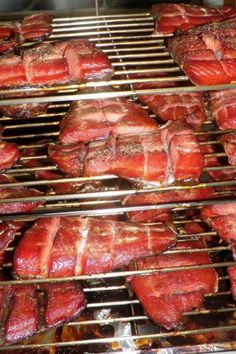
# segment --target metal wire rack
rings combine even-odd
[[[160,208],[171,208],[174,216],[173,221],[179,232],[178,242],[184,242],[189,239],[210,238],[214,239],[213,243],[209,242],[206,249],[212,258],[212,263],[197,268],[214,268],[219,272],[220,286],[219,293],[206,296],[204,309],[197,311],[190,311],[184,315],[184,329],[168,332],[152,324],[144,313],[138,301],[125,282],[126,277],[134,274],[175,271],[185,267],[169,268],[163,270],[133,271],[124,269],[106,274],[73,277],[66,280],[76,279],[81,281],[88,301],[88,306],[81,318],[67,324],[51,339],[40,337],[40,342],[36,337],[19,344],[0,347],[0,351],[23,351],[46,348],[62,353],[65,347],[73,354],[73,348],[78,352],[108,351],[130,349],[144,353],[154,350],[180,352],[191,346],[191,350],[203,350],[214,351],[236,348],[235,334],[236,328],[235,305],[229,289],[229,279],[226,270],[228,266],[234,265],[229,247],[218,242],[217,234],[212,230],[195,234],[186,234],[183,229],[184,224],[194,222],[203,224],[198,215],[193,218],[186,217],[185,211],[189,209],[198,210],[201,206],[216,203],[225,203],[232,199],[236,180],[224,181],[204,181],[194,186],[176,186],[154,187],[147,192],[181,189],[202,188],[209,186],[216,187],[215,198],[211,200],[171,203],[152,205],[122,206],[121,201],[123,196],[146,192],[146,188],[123,187],[119,189],[115,185],[118,179],[116,176],[103,176],[87,178],[64,178],[52,180],[36,180],[33,175],[39,168],[26,168],[22,162],[30,157],[24,156],[7,173],[16,177],[18,182],[9,183],[8,187],[33,186],[44,191],[45,195],[37,197],[4,199],[4,203],[44,200],[45,204],[31,213],[2,215],[1,220],[17,219],[28,221],[40,217],[56,215],[97,215],[122,214],[128,211],[145,210]],[[52,41],[83,37],[95,42],[110,57],[116,73],[110,82],[92,82],[84,84],[59,85],[54,87],[9,89],[0,91],[0,105],[40,102],[52,102],[47,113],[35,118],[23,119],[0,117],[0,124],[4,126],[4,139],[18,144],[21,151],[30,147],[45,147],[46,143],[41,139],[52,141],[57,138],[60,120],[68,110],[70,101],[78,99],[94,99],[112,97],[125,97],[138,102],[138,94],[168,93],[175,92],[176,88],[168,87],[168,81],[178,81],[178,92],[227,89],[236,86],[236,84],[215,86],[194,87],[173,61],[166,50],[165,43],[166,38],[160,35],[153,36],[153,18],[147,13],[100,16],[53,18],[53,33],[48,40]],[[204,172],[223,170],[235,170],[236,166],[229,166],[223,150],[218,145],[217,137],[226,131],[220,131],[209,120],[202,131],[196,133],[197,137],[205,137],[204,145],[216,145],[220,150],[213,154],[206,154],[204,158],[217,157],[223,159],[220,166],[207,167]],[[110,182],[113,187],[104,191],[66,194],[57,194],[47,186],[63,182],[91,182],[96,180]],[[135,89],[133,83],[166,81],[167,87],[156,89]],[[8,280],[0,283],[6,285],[28,284],[46,282],[51,282],[51,279],[37,280]],[[47,162],[40,170],[56,170],[44,154],[33,157]],[[16,97],[21,92],[30,94],[34,92],[51,92],[51,96],[23,97]],[[11,262],[3,264],[2,271],[10,271]],[[99,318],[95,316],[105,310],[107,316]],[[9,255],[15,250],[13,245],[8,248]],[[63,336],[64,331],[69,331],[73,328],[68,337]],[[221,191],[216,189],[226,186],[230,189]],[[154,74],[149,79],[144,76],[148,73]],[[53,280],[60,282],[66,279],[59,278]],[[199,248],[187,252],[200,252]],[[166,253],[175,253],[180,251],[171,250]],[[20,238],[21,234],[17,233],[15,239]],[[138,78],[133,78],[132,74],[138,74]]]

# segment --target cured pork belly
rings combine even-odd
[[[15,250],[13,263],[14,273],[17,278],[28,278],[63,277],[84,274],[93,274],[107,272],[113,269],[119,268],[130,263],[133,260],[142,257],[161,252],[174,245],[176,240],[175,233],[169,228],[163,224],[159,226],[146,226],[108,220],[101,220],[90,218],[68,217],[39,219],[24,235]]]
[[[30,148],[24,150],[21,157],[30,157],[29,158],[29,160],[25,159],[22,161],[25,167],[32,168],[38,167],[38,170],[34,171],[33,173],[36,179],[45,180],[53,180],[67,178],[64,174],[57,170],[44,170],[43,167],[51,165],[48,159],[36,159],[30,158],[31,157],[37,156],[45,154],[44,148]],[[86,193],[102,191],[110,189],[104,182],[100,181],[93,181],[89,183],[81,182],[68,182],[54,183],[48,184],[55,192],[59,194],[76,193]],[[114,183],[112,188],[115,188]],[[44,140],[42,143],[46,143]]]
[[[228,267],[228,272],[230,280],[231,286],[231,292],[234,299],[235,301],[236,299],[236,266],[230,266],[232,267]]]
[[[200,27],[190,31],[185,34],[177,36],[168,40],[168,49],[174,59],[180,66],[194,84],[199,85],[206,85],[227,84],[236,79],[236,48],[235,44],[236,24],[236,17],[233,19]]]
[[[26,85],[27,83],[26,72],[21,57],[16,55],[5,55],[0,57],[0,87],[6,87]]]
[[[6,186],[0,188],[0,200],[4,202],[4,199],[13,198],[21,198],[38,196],[42,196],[43,193],[35,189],[23,187],[19,185],[20,186],[14,187],[8,187],[7,184],[9,183],[13,183],[17,182],[15,178],[5,175],[0,175],[0,184],[6,184]],[[0,214],[18,213],[23,212],[27,212],[32,210],[43,204],[43,201],[28,202],[22,201],[6,203],[0,203]]]
[[[236,89],[231,89],[229,90],[217,91],[213,91],[209,93],[210,95],[210,99],[211,111],[212,115],[216,122],[219,128],[220,129],[224,130],[225,129],[236,129]]]
[[[4,222],[0,224],[0,265],[3,263],[5,254],[5,250],[9,244],[10,243],[13,241],[15,232],[18,228],[17,223],[10,223]]]
[[[75,40],[67,41],[59,43],[55,43],[54,47],[56,51],[60,52],[66,60],[68,64],[70,76],[74,80],[85,82],[88,81],[109,80],[113,74],[113,71],[111,63],[107,56],[97,47],[94,43],[84,39]]]
[[[52,32],[52,28],[51,24],[52,22],[53,16],[43,13],[35,13],[35,14],[28,16],[27,16],[23,19],[20,32],[24,39],[24,40],[29,41],[40,41],[50,36]]]
[[[203,93],[199,92],[193,93],[176,93],[166,94],[144,95],[139,96],[139,99],[150,108],[151,112],[152,111],[164,121],[185,119],[187,123],[191,125],[193,128],[198,129],[203,125],[206,120],[205,105],[203,95]]]
[[[12,167],[17,160],[19,159],[20,155],[19,149],[18,148],[16,144],[14,143],[5,142],[1,140],[1,136],[4,129],[0,126],[0,171],[2,171]]]
[[[32,158],[28,160],[27,159],[23,160],[23,163],[25,167],[31,168],[38,167],[38,170],[34,172],[35,177],[38,179],[43,180],[52,180],[65,178],[66,176],[61,173],[62,172],[51,170],[46,170],[40,169],[40,167],[44,167],[49,165],[50,163],[48,160],[44,159],[34,159]],[[57,193],[76,193],[80,191],[83,184],[83,183],[76,182],[72,183],[66,182],[61,182],[63,183],[49,184],[49,186]],[[25,149],[22,155],[24,157],[32,157],[41,155],[44,153],[44,149],[40,148],[28,148],[30,149]]]
[[[236,165],[236,134],[232,134],[226,134],[221,137],[220,136],[220,141],[223,146],[228,158],[229,164],[234,165]]]
[[[23,54],[21,61],[24,68],[26,72],[26,84],[30,84],[43,85],[61,83],[67,82],[70,80],[70,76],[69,69],[67,61],[60,52],[56,51],[55,46],[49,43],[44,43],[30,49],[26,49]]]
[[[211,269],[197,269],[155,273],[150,275],[134,276],[131,279],[131,286],[139,299],[147,315],[156,323],[163,326],[167,329],[178,328],[181,324],[181,318],[184,312],[201,308],[203,304],[204,296],[210,293],[216,292],[218,288],[218,281],[217,274],[213,268]],[[204,250],[204,245],[201,240],[178,243],[175,249],[184,251],[182,253],[163,255],[143,259],[136,262],[138,270],[162,269],[183,266],[185,267],[198,265],[209,264],[210,260],[208,254]],[[186,249],[203,248],[202,252],[198,253],[184,253]]]
[[[204,166],[207,167],[213,167],[222,166],[222,163],[219,157],[215,156],[208,157],[205,155],[210,154],[216,154],[217,152],[214,145],[200,145],[200,149],[201,151],[204,155]],[[231,180],[236,178],[236,171],[228,169],[223,169],[223,167],[219,170],[215,170],[207,171],[207,173],[211,178],[212,180],[216,181]],[[232,189],[232,185],[230,188]],[[226,187],[222,187],[220,188],[224,188]],[[203,140],[202,137],[201,140]]]
[[[113,74],[113,71],[111,63],[105,54],[94,44],[86,40],[82,40],[78,39],[65,42],[52,44],[48,43],[40,44],[30,49],[25,49],[21,55],[5,55],[0,58],[0,87],[9,87],[37,85],[61,84],[72,81],[83,82],[94,80],[109,80]]]
[[[214,188],[200,188],[202,189],[180,190],[176,190],[159,193],[157,192],[137,194],[138,195],[131,195],[124,198],[123,203],[125,205],[148,205],[164,203],[180,202],[189,201],[208,199],[212,197],[214,192]],[[159,208],[151,210],[143,211],[137,211],[127,212],[127,215],[130,221],[135,222],[144,222],[163,221],[172,220],[171,209],[167,208]]]
[[[164,121],[175,120],[183,120],[183,119],[195,129],[199,129],[203,125],[207,118],[206,113],[205,104],[205,94],[202,92],[186,92],[180,93],[176,92],[172,93],[145,95],[139,95],[139,100],[149,107],[148,108]],[[140,90],[152,88],[153,89],[172,87],[178,84],[174,81],[169,81],[167,76],[159,73],[155,75],[155,73],[142,73],[130,75],[131,78],[151,78],[156,77],[160,79],[166,77],[167,81],[156,81],[136,83],[133,84],[135,88]]]
[[[218,233],[219,237],[229,244],[232,250],[234,258],[236,259],[236,217],[235,219],[236,211],[236,203],[231,202],[233,203],[217,204],[203,207],[201,211],[201,215],[204,220]]]
[[[33,15],[25,17],[21,25],[19,22],[9,22],[8,24],[0,25],[0,53],[4,53],[18,49],[19,49],[20,45],[24,43],[24,41],[41,41],[51,35],[52,31],[52,27],[51,24],[52,20],[52,16],[47,14],[42,13],[38,13]]]
[[[211,22],[220,21],[236,16],[236,9],[233,7],[225,6],[217,8],[211,8],[201,7],[196,5],[178,4],[169,3],[167,4],[156,4],[151,7],[151,14],[156,18],[155,33],[173,33],[177,30],[182,30],[184,31],[195,27],[201,25],[206,24]]]
[[[9,117],[26,118],[35,117],[44,113],[46,113],[49,106],[49,103],[45,102],[47,103],[34,103],[26,104],[10,105],[6,105],[0,106],[0,112],[5,116]]]
[[[137,104],[128,101],[128,100],[117,98],[112,99],[80,101],[73,101],[68,112],[60,123],[60,128],[59,141],[64,144],[70,144],[102,139],[108,139],[110,132],[115,136],[123,134],[137,134],[156,130],[159,126],[154,119],[150,118],[147,112]]]
[[[231,203],[221,204],[217,204],[203,207],[201,211],[201,215],[204,220],[214,229],[215,229],[221,239],[229,244],[231,248],[233,256],[236,261],[236,216],[236,203]],[[236,266],[228,267],[228,272],[230,280],[231,285],[231,289],[232,295],[235,300],[236,296]]]
[[[38,332],[44,331],[49,328],[58,326],[78,316],[87,304],[83,293],[77,282],[63,282],[58,284],[37,285],[5,286],[0,286],[0,298],[2,306],[0,311],[1,345],[13,343],[21,340]]]
[[[82,143],[64,146],[50,144],[48,150],[49,158],[65,173],[72,176],[92,176],[108,174],[113,174],[126,179],[134,179],[147,182],[162,184],[170,184],[177,181],[197,181],[201,174],[204,161],[197,141],[190,126],[181,121],[176,121],[167,124],[153,133],[147,134],[120,136],[115,138],[111,136],[106,140],[99,142],[91,143],[86,146]]]

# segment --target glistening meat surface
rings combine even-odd
[[[234,259],[236,259],[236,203],[232,202],[232,203],[217,204],[203,207],[201,211],[201,215],[204,220],[215,230],[221,239],[229,244],[231,248],[233,255]],[[231,285],[231,289],[232,295],[235,300],[236,296],[236,266],[228,267],[228,272]]]
[[[233,19],[200,27],[175,37],[168,40],[168,49],[174,59],[180,66],[194,84],[201,85],[227,84],[236,79],[236,48],[235,44],[236,22],[236,18]]]
[[[84,274],[104,273],[128,264],[133,260],[142,257],[161,252],[174,245],[176,240],[175,233],[163,224],[159,226],[148,226],[114,221],[89,218],[69,217],[71,218],[62,217],[60,218],[54,217],[39,220],[27,231],[15,250],[13,266],[15,277],[25,278],[63,277]]]
[[[21,55],[5,55],[0,58],[0,87],[11,87],[37,85],[45,85],[60,84],[70,82],[83,82],[101,80],[109,80],[113,74],[113,69],[110,61],[106,55],[93,43],[86,40],[82,40],[78,39],[65,42],[58,42],[54,44],[47,43],[41,44],[29,49],[25,49]]]
[[[24,186],[10,187],[7,186],[8,183],[13,183],[17,182],[15,178],[5,175],[0,175],[0,183],[5,185],[0,187],[0,201],[3,203],[0,203],[0,214],[18,213],[23,212],[27,212],[32,210],[43,204],[43,201],[19,201],[8,203],[4,203],[4,199],[15,198],[22,198],[42,196],[43,193],[35,189],[23,187]]]
[[[210,98],[211,110],[214,120],[215,119],[219,129],[236,129],[236,89],[232,89],[228,90],[218,91],[213,91],[208,94],[210,94]]]
[[[132,179],[159,184],[170,184],[177,181],[198,181],[203,169],[203,158],[197,141],[190,126],[182,121],[176,121],[167,124],[153,133],[147,134],[120,136],[115,138],[111,136],[106,140],[85,145],[81,143],[77,144],[62,146],[53,144],[49,145],[48,152],[49,158],[65,173],[72,176],[92,176],[108,174],[113,174],[126,179]]]
[[[196,5],[180,4],[175,4],[171,3],[165,4],[156,4],[151,7],[151,14],[156,18],[155,33],[173,33],[177,30],[182,30],[184,31],[197,26],[209,23],[216,21],[221,21],[228,18],[235,17],[236,15],[236,11],[234,7],[225,6],[217,8],[213,8],[201,7]]]
[[[189,311],[195,308],[201,308],[203,303],[204,296],[209,293],[216,292],[218,288],[218,281],[217,274],[213,268],[211,269],[188,269],[170,272],[161,272],[149,275],[135,276],[131,277],[131,286],[139,299],[147,315],[156,323],[163,326],[167,329],[178,328],[181,323],[181,318],[184,312]],[[182,242],[176,246],[176,250],[183,250],[181,254],[162,255],[154,257],[149,257],[145,259],[137,261],[137,270],[146,270],[172,268],[183,266],[185,267],[205,264],[209,265],[210,261],[208,254],[204,250],[204,244],[199,240],[197,241]],[[193,249],[196,248],[203,248],[202,252],[198,253],[184,253],[184,250]]]
[[[139,99],[149,107],[151,111],[152,111],[164,121],[185,119],[187,123],[191,125],[193,128],[197,129],[201,128],[207,117],[206,115],[203,93],[196,92],[198,93],[191,92],[193,93],[176,93],[166,94],[144,95],[140,95]]]
[[[201,211],[201,215],[204,220],[214,229],[215,229],[219,236],[221,238],[231,246],[234,258],[236,259],[236,203],[231,203],[217,204],[203,207]]]
[[[236,134],[232,133],[233,134],[226,134],[220,137],[220,143],[222,144],[227,155],[229,164],[234,165],[236,165]]]
[[[147,193],[143,193],[135,195],[131,195],[127,197],[125,197],[122,203],[125,205],[147,205],[167,203],[200,200],[211,198],[213,196],[214,190],[213,188],[200,188],[202,189],[180,190],[176,190],[159,193],[157,192]],[[172,220],[171,209],[165,208],[158,208],[145,211],[135,211],[127,212],[127,215],[130,221],[135,222],[144,222],[163,221]]]
[[[0,322],[1,336],[0,341],[1,345],[6,344],[14,343],[34,334],[62,324],[78,316],[86,305],[86,301],[82,291],[78,283],[74,282],[66,282],[43,285],[2,286],[0,281],[0,300],[2,305],[0,311]]]
[[[20,155],[19,149],[15,143],[6,142],[2,141],[2,134],[4,130],[4,128],[0,126],[0,171],[3,171],[7,169],[12,167],[17,160],[19,159]]]
[[[137,104],[131,102],[127,100],[118,98],[112,98],[114,99],[79,101],[75,101],[72,103],[68,112],[60,123],[60,128],[59,141],[64,144],[70,144],[102,139],[107,139],[110,133],[111,133],[115,136],[123,134],[137,134],[156,130],[159,126],[154,119],[150,118],[147,112]]]

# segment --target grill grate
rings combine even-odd
[[[151,206],[121,206],[120,200],[124,195],[148,192],[142,188],[137,189],[125,186],[120,190],[114,186],[111,190],[99,192],[61,195],[50,192],[47,196],[39,197],[3,200],[7,202],[45,200],[46,204],[30,214],[2,215],[1,220],[17,219],[29,222],[37,217],[57,215],[95,215],[122,214],[127,211],[163,208],[173,208],[174,222],[179,231],[178,242],[201,238],[215,238],[212,244],[208,242],[206,250],[212,258],[212,263],[196,268],[214,268],[219,272],[220,288],[218,294],[211,294],[205,298],[205,307],[199,311],[190,311],[184,315],[184,326],[182,330],[168,332],[152,324],[144,314],[139,302],[125,283],[125,277],[134,274],[145,274],[158,271],[130,271],[124,270],[91,276],[79,276],[66,279],[76,279],[81,281],[88,300],[88,307],[79,320],[67,324],[49,339],[45,336],[27,340],[22,343],[5,347],[0,347],[0,351],[15,352],[43,348],[59,353],[70,353],[103,351],[124,350],[130,349],[147,353],[167,348],[170,353],[190,352],[202,350],[209,351],[236,348],[235,335],[236,326],[235,311],[235,304],[232,300],[226,266],[234,265],[229,246],[219,243],[216,233],[211,230],[195,234],[184,233],[182,226],[192,222],[202,223],[197,214],[190,220],[185,211],[191,209],[197,211],[201,206],[218,202],[225,203],[233,199],[220,199],[224,197],[229,198],[236,183],[236,179],[230,181],[202,182],[195,186],[180,186],[154,187],[148,191],[163,191],[178,189],[203,188],[209,186],[219,187],[227,186],[230,190],[215,193],[218,199],[204,201],[183,203],[168,203]],[[115,71],[114,78],[109,82],[92,82],[84,84],[62,85],[53,87],[0,90],[0,105],[51,101],[51,105],[47,113],[38,117],[26,119],[12,119],[8,117],[0,117],[0,124],[5,126],[4,136],[5,140],[17,142],[21,150],[31,147],[45,147],[41,140],[46,138],[50,141],[57,139],[59,122],[69,108],[69,101],[77,99],[94,99],[110,97],[125,97],[138,102],[137,94],[175,92],[177,88],[166,87],[155,89],[135,90],[132,85],[136,82],[178,81],[178,91],[195,91],[225,89],[236,86],[236,84],[215,86],[194,87],[169,56],[165,47],[165,37],[158,35],[153,36],[153,20],[149,13],[92,17],[55,18],[53,22],[53,33],[49,41],[82,37],[86,37],[93,41],[106,52],[113,64]],[[90,182],[96,180],[115,182],[119,179],[114,176],[104,176],[85,178],[66,178],[55,180],[35,180],[32,174],[38,168],[25,168],[22,163],[24,156],[8,173],[17,177],[20,181],[7,186],[35,186],[44,189],[49,184],[65,182]],[[226,132],[218,130],[209,120],[201,132],[195,133],[199,137],[205,135],[207,139],[201,144],[218,145],[217,136]],[[220,150],[214,154],[206,154],[206,158],[216,156],[222,159],[221,166],[208,167],[204,171],[228,169],[233,171],[236,167],[227,164],[224,152]],[[37,280],[6,280],[1,285],[11,285],[51,282],[51,279]],[[16,96],[18,92],[51,92],[52,96],[20,98]],[[3,264],[3,270],[7,275],[11,270],[11,262]],[[57,170],[49,163],[39,170]],[[164,272],[185,268],[179,267],[158,270]],[[14,246],[10,245],[8,252],[10,256],[14,250]],[[139,73],[139,79],[132,78],[133,73]],[[153,77],[146,79],[145,73],[152,73]],[[46,160],[46,154],[34,158]],[[20,239],[22,233],[17,233],[15,240]],[[68,336],[63,335],[64,331],[71,331]],[[105,312],[108,316],[96,318]],[[200,252],[197,248],[187,252]],[[176,253],[180,251],[171,250],[166,253]],[[161,77],[161,73],[167,73],[166,78]],[[66,278],[53,279],[60,282]],[[115,92],[110,92],[109,88],[114,88]]]

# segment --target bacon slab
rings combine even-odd
[[[78,101],[72,103],[68,112],[60,123],[60,128],[59,141],[64,144],[70,144],[102,139],[108,139],[110,132],[115,136],[129,133],[136,134],[153,131],[157,129],[159,126],[154,119],[150,118],[147,112],[137,104],[128,101],[128,100],[117,98],[113,99]]]
[[[228,267],[228,272],[230,280],[231,288],[231,292],[234,299],[235,301],[236,299],[236,266],[230,266],[232,267]]]
[[[26,41],[40,41],[50,36],[52,32],[52,27],[51,23],[52,23],[53,16],[43,13],[35,13],[35,14],[28,16],[27,16],[23,19],[20,31],[21,35],[23,36]]]
[[[195,85],[206,85],[227,84],[236,79],[236,51],[235,44],[236,22],[236,16],[235,18],[225,21],[204,26],[191,30],[185,34],[177,36],[168,40],[168,49],[174,59],[180,66],[190,79]]]
[[[12,167],[17,160],[19,159],[20,155],[19,149],[18,148],[16,144],[14,143],[5,142],[0,140],[0,171],[3,171],[7,169]]]
[[[21,340],[36,333],[47,330],[49,328],[58,326],[78,316],[86,305],[86,301],[80,286],[75,282],[63,282],[58,284],[38,285],[4,286],[0,286],[0,298],[2,306],[0,312],[1,345],[13,343]]]
[[[236,165],[236,134],[232,133],[233,134],[226,134],[221,137],[220,136],[220,141],[223,146],[225,151],[227,155],[229,164],[234,165]]]
[[[104,140],[100,142],[91,143],[85,146],[83,143],[63,146],[50,144],[48,150],[49,158],[65,173],[72,176],[92,176],[108,174],[113,174],[126,179],[134,179],[142,181],[163,184],[170,184],[176,181],[197,181],[202,173],[203,163],[203,158],[200,152],[199,146],[191,128],[185,122],[179,121],[175,121],[167,124],[155,132],[150,134],[119,136],[116,138],[110,136],[108,140]]]
[[[0,25],[0,53],[4,53],[17,50],[25,41],[34,41],[38,42],[50,36],[52,32],[52,28],[51,24],[52,20],[52,16],[47,14],[41,13],[37,13],[31,16],[27,16],[23,19],[22,24],[18,22],[9,22],[8,24]]]
[[[175,120],[184,120],[195,129],[199,129],[203,125],[207,118],[206,104],[205,97],[205,93],[201,92],[187,92],[180,93],[176,92],[174,93],[144,95],[139,95],[138,97],[141,102],[148,106],[148,108],[164,121]],[[140,73],[128,75],[132,78],[146,78],[147,82],[138,82],[133,84],[134,88],[139,90],[146,89],[153,89],[174,87],[178,84],[174,81],[168,81],[168,75],[158,72],[157,74],[148,72],[144,73]],[[157,81],[148,81],[148,78],[155,78],[160,79]],[[163,78],[167,79],[164,81],[158,81]]]
[[[223,169],[221,159],[217,156],[211,156],[209,157],[206,155],[211,154],[215,154],[214,155],[218,152],[215,147],[214,145],[200,145],[200,149],[201,151],[204,155],[204,166],[207,167],[214,167],[221,166],[222,168],[218,170],[213,170],[207,171],[208,177],[209,175],[211,179],[215,181],[221,181],[232,180],[236,178],[236,171],[228,169]],[[200,140],[204,141],[201,137]],[[220,187],[221,189],[226,187],[224,186],[225,187]]]
[[[204,296],[210,293],[216,292],[218,288],[218,280],[216,271],[212,268],[210,269],[188,269],[170,272],[161,272],[149,275],[135,276],[131,277],[131,286],[139,299],[147,315],[156,323],[163,326],[167,329],[178,328],[181,323],[181,318],[184,312],[190,311],[194,308],[201,308],[204,300]],[[137,270],[146,270],[172,268],[183,266],[185,267],[198,265],[209,264],[210,260],[208,254],[204,250],[204,245],[202,241],[195,241],[183,242],[177,245],[175,249],[184,251],[182,253],[163,255],[152,257],[137,261]],[[185,250],[191,249],[202,248],[202,252],[198,253],[184,253]]]
[[[2,171],[12,167],[17,160],[19,159],[20,155],[19,149],[18,148],[16,144],[14,143],[5,142],[1,140],[3,131],[4,131],[4,128],[0,126],[0,171]]]
[[[65,42],[52,44],[48,43],[41,44],[29,49],[25,49],[21,55],[5,55],[0,58],[0,87],[14,87],[21,86],[63,84],[71,81],[82,82],[101,80],[109,80],[113,74],[112,66],[107,56],[93,43],[86,40],[82,40],[78,39]]]
[[[148,205],[166,203],[179,202],[199,200],[208,199],[212,197],[214,192],[214,188],[200,188],[202,189],[180,190],[170,191],[159,193],[155,192],[149,193],[144,193],[135,195],[131,195],[127,197],[125,197],[122,203],[125,205]],[[127,213],[129,220],[133,222],[142,222],[165,221],[172,219],[171,213],[171,209],[167,208],[159,208],[151,210],[143,211],[132,211]]]
[[[218,233],[219,237],[229,244],[232,250],[234,258],[236,259],[236,220],[235,216],[236,214],[236,203],[231,202],[233,203],[215,204],[210,206],[206,206],[202,208],[201,213],[202,218]]]
[[[191,125],[195,129],[200,129],[206,120],[207,118],[205,110],[205,104],[202,92],[192,92],[190,93],[176,93],[166,94],[144,95],[140,95],[139,98],[142,102],[148,106],[151,111],[152,111],[159,117],[164,121],[175,120],[180,120],[185,119],[187,123]]]
[[[210,100],[211,110],[213,117],[215,120],[219,128],[220,129],[224,130],[225,129],[236,129],[236,89],[231,89],[229,90],[217,91],[213,91],[209,93],[210,95]]]
[[[47,103],[34,103],[26,104],[10,105],[6,105],[0,106],[0,111],[4,116],[9,117],[26,118],[35,117],[44,113],[46,113],[49,106],[49,103],[45,102]]]
[[[135,259],[160,252],[175,244],[176,238],[174,232],[167,227],[163,225],[157,227],[153,226],[146,226],[108,220],[101,220],[90,218],[83,219],[78,217],[64,218],[53,217],[39,220],[26,233],[16,248],[14,255],[14,274],[19,278],[29,278],[60,277],[70,276],[82,274],[93,274],[106,272],[126,265]]]
[[[195,27],[201,25],[217,21],[221,21],[236,16],[236,9],[233,7],[225,6],[217,8],[212,8],[202,7],[195,5],[180,4],[168,3],[160,4],[156,4],[151,7],[151,13],[156,20],[155,29],[154,35],[156,33],[173,33],[178,30],[182,30],[184,31]]]
[[[22,162],[25,167],[33,168],[37,167],[38,169],[35,171],[33,173],[36,179],[43,180],[54,180],[68,177],[59,171],[51,170],[44,170],[43,167],[50,165],[50,161],[47,159],[36,159],[30,158],[35,156],[44,155],[46,150],[43,148],[31,148],[23,150],[22,157],[26,157]],[[81,182],[70,182],[50,183],[47,184],[58,194],[81,193],[86,193],[102,191],[109,190],[109,188],[104,182],[100,181],[93,181],[89,183]],[[117,188],[113,185],[110,189]],[[42,143],[46,144],[46,141],[42,141]],[[27,156],[29,159],[26,159]]]
[[[0,199],[3,203],[0,203],[0,214],[18,213],[23,212],[27,212],[32,210],[43,204],[43,201],[28,202],[24,201],[20,201],[8,203],[4,203],[4,198],[5,199],[12,198],[21,198],[38,196],[42,196],[43,193],[35,189],[23,187],[19,185],[20,186],[14,187],[8,187],[7,184],[10,183],[15,183],[16,179],[10,176],[4,175],[0,175],[0,183],[7,185],[0,188]]]
[[[94,43],[84,39],[74,40],[59,43],[55,43],[54,49],[61,53],[66,60],[67,61],[71,78],[81,82],[103,80],[109,80],[113,74],[113,71],[111,63],[107,56],[97,47]]]

